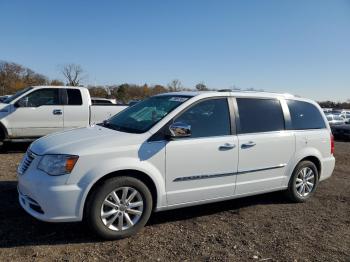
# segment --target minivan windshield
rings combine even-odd
[[[173,110],[186,101],[190,98],[190,96],[174,95],[163,95],[159,96],[156,96],[149,98],[130,107],[124,110],[103,123],[103,126],[120,131],[124,132],[135,133],[142,133],[147,131],[167,115]]]
[[[13,101],[17,98],[19,97],[23,94],[32,89],[32,87],[28,87],[24,89],[19,91],[13,95],[9,97],[3,101],[2,102],[2,103],[6,103],[7,104]]]

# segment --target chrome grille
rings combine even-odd
[[[35,154],[28,150],[22,160],[17,170],[20,175],[24,174],[27,169],[28,169],[35,157]]]

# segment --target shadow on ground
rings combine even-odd
[[[30,146],[30,142],[20,142],[12,143],[6,142],[8,143],[2,144],[0,146],[0,154],[5,154],[18,153],[22,153],[26,152],[27,148]]]
[[[0,215],[0,230],[1,234],[0,243],[0,248],[36,245],[54,245],[72,243],[82,243],[101,242],[91,232],[86,224],[82,223],[48,223],[39,221],[33,218],[24,211],[18,203],[18,197],[16,187],[18,182],[12,181],[0,181],[0,205],[2,208]],[[255,205],[278,204],[284,204],[288,202],[281,193],[272,193],[263,195],[209,204],[186,208],[155,213],[151,217],[148,226],[176,221],[186,220],[191,218],[205,216],[221,212],[230,212],[233,214],[239,214],[240,208]]]

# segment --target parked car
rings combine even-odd
[[[116,99],[111,99],[103,98],[93,97],[91,98],[92,104],[93,105],[102,104],[106,105],[110,104],[109,105],[117,104]]]
[[[0,103],[5,100],[9,98],[11,95],[3,95],[5,96],[0,96]]]
[[[333,109],[330,113],[330,114],[337,115],[339,116],[342,112],[342,110],[338,109]]]
[[[31,139],[43,136],[51,133],[80,127],[84,127],[101,122],[107,119],[126,108],[127,107],[117,105],[113,106],[95,105],[91,105],[91,101],[88,89],[81,87],[70,87],[66,86],[62,87],[52,86],[34,86],[22,90],[0,103],[0,141],[9,141],[21,139]]]
[[[342,111],[341,115],[340,113],[340,118],[341,116],[344,120],[346,124],[350,124],[350,112],[348,111]]]
[[[332,113],[333,109],[334,108],[322,108],[322,109],[325,114]]]
[[[326,116],[328,121],[330,125],[330,126],[339,125],[344,125],[345,123],[344,117],[343,119],[340,115],[328,114]]]
[[[333,134],[336,139],[350,139],[350,125],[336,125],[338,126],[333,126],[331,127],[332,131]]]
[[[41,220],[54,222],[86,220],[93,232],[106,239],[116,239],[132,235],[144,226],[153,212],[201,204],[282,190],[295,202],[304,202],[312,196],[320,182],[330,177],[335,166],[333,138],[327,121],[318,103],[288,95],[252,92],[180,92],[157,95],[128,108],[100,125],[49,135],[32,143],[18,168],[18,188],[20,205],[31,215]]]

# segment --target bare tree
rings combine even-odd
[[[84,72],[81,66],[76,64],[67,64],[62,67],[61,72],[66,79],[67,81],[67,85],[74,86],[79,86],[83,78],[83,74]]]
[[[180,81],[181,80],[175,79],[171,81],[168,85],[169,91],[173,92],[180,91],[182,89],[182,85]]]

